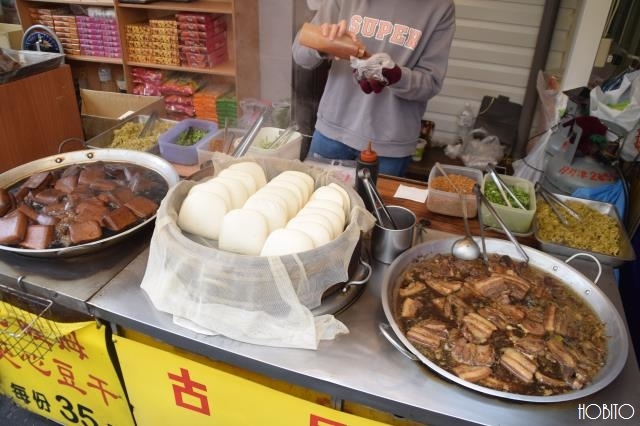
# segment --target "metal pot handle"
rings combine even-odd
[[[581,253],[576,253],[571,256],[565,260],[565,263],[569,264],[569,262],[579,256],[583,256],[588,257],[596,263],[598,270],[597,274],[593,282],[596,285],[600,278],[602,273],[602,269],[600,261],[594,256],[588,253],[584,253],[580,252]]]
[[[74,142],[78,142],[82,145],[82,149],[87,149],[87,144],[85,140],[79,138],[73,137],[71,137],[66,139],[61,142],[60,143],[58,147],[58,154],[62,154],[65,147],[68,143]]]
[[[413,354],[391,333],[389,324],[385,322],[379,322],[379,329],[382,335],[400,352],[409,359],[413,361],[418,361],[419,359]]]
[[[361,259],[360,260],[360,265],[366,269],[366,272],[363,278],[359,279],[352,279],[345,283],[345,288],[346,286],[355,285],[361,285],[366,284],[369,280],[372,274],[372,268],[370,264]]]

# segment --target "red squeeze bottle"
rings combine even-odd
[[[354,42],[350,36],[346,34],[333,40],[323,36],[319,25],[308,23],[304,23],[300,30],[299,39],[299,43],[304,46],[318,50],[320,52],[342,59],[348,60],[352,56],[359,58],[369,57],[363,44],[359,42]]]
[[[373,211],[374,206],[373,206],[362,181],[358,176],[361,169],[368,169],[370,174],[369,180],[374,187],[376,186],[379,166],[378,157],[377,153],[371,147],[371,142],[369,142],[367,148],[361,152],[356,162],[356,190],[364,202],[365,206],[369,211]]]

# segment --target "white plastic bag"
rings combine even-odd
[[[635,71],[624,75],[618,88],[603,92],[602,88],[598,86],[591,90],[590,95],[590,115],[604,120],[616,123],[628,131],[632,130],[637,124],[640,119],[640,78],[640,71]]]
[[[638,151],[634,145],[640,121],[640,70],[624,74],[618,88],[604,92],[601,87],[597,87],[591,90],[590,95],[590,115],[616,124],[628,131],[627,135],[622,145],[620,156],[624,161],[633,161],[638,155]]]
[[[494,135],[489,135],[486,130],[482,128],[478,128],[471,131],[462,144],[462,150],[459,157],[463,162],[465,166],[482,170],[486,169],[489,164],[496,164],[500,162],[504,156],[505,146],[501,144],[499,138]]]
[[[536,86],[542,111],[541,124],[541,129],[546,129],[550,128],[558,122],[560,118],[564,113],[568,101],[568,97],[560,91],[559,85],[554,76],[545,74],[541,69],[537,76],[537,82]]]
[[[395,67],[395,63],[387,53],[376,53],[366,59],[360,59],[352,56],[350,63],[352,68],[354,68],[358,79],[365,78],[373,78],[379,81],[387,82],[387,78],[381,73],[384,68],[390,69]]]
[[[537,182],[541,179],[544,172],[546,151],[547,144],[550,138],[553,133],[553,129],[549,129],[546,133],[539,138],[537,142],[525,157],[521,159],[515,160],[512,164],[514,172],[513,176],[529,180],[533,183]]]

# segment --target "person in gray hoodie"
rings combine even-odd
[[[299,33],[295,38],[292,48],[294,61],[304,68],[313,69],[326,60],[332,61],[324,91],[318,108],[316,124],[307,159],[319,156],[332,159],[353,160],[371,143],[379,158],[379,173],[402,176],[416,147],[427,102],[441,90],[447,67],[449,51],[455,30],[455,8],[452,0],[324,0],[311,22],[320,25],[325,36],[333,39],[348,34],[362,43],[369,54],[386,53],[393,61],[382,70],[383,79],[359,78],[348,60],[337,60],[299,43]]]

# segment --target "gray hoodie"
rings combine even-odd
[[[337,22],[344,19],[353,33],[364,43],[369,53],[385,52],[402,68],[402,77],[398,82],[385,88],[378,94],[366,94],[360,89],[348,60],[333,60],[327,82],[318,110],[316,129],[329,138],[338,140],[355,149],[363,150],[371,140],[373,149],[381,156],[404,157],[413,154],[419,134],[421,122],[428,100],[440,91],[446,71],[449,51],[455,28],[455,12],[452,0],[326,0],[311,21],[316,24]],[[325,58],[318,51],[299,45],[297,35],[292,48],[294,61],[304,68],[311,69],[319,65]]]

